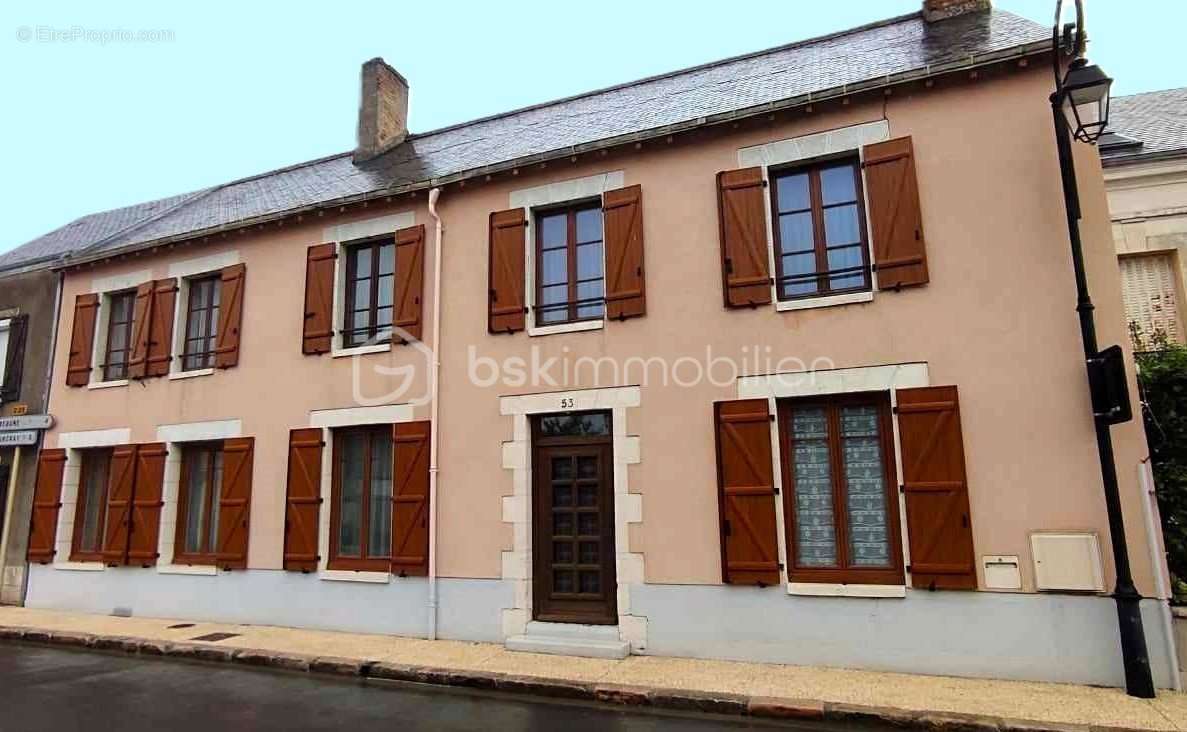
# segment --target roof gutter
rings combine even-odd
[[[440,177],[325,201],[204,229],[196,230],[97,252],[83,252],[60,260],[54,268],[65,269],[110,259],[114,257],[204,237],[217,236],[255,226],[260,227],[296,216],[319,213],[331,208],[391,198],[395,196],[437,188],[453,183],[586,153],[599,151],[723,124],[845,97],[857,93],[886,89],[903,84],[931,79],[957,72],[971,71],[1003,62],[1041,55],[1051,50],[1052,42],[1048,39],[990,53],[971,55],[956,61],[883,76],[852,84],[846,84],[767,103],[673,124],[517,158]]]

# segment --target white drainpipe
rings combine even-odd
[[[430,365],[430,391],[431,395],[429,506],[428,631],[428,640],[436,640],[438,616],[437,547],[437,494],[439,467],[438,463],[439,443],[439,383],[442,286],[442,252],[443,224],[435,207],[442,189],[435,187],[428,193],[428,210],[435,222],[435,242],[434,259],[432,359]]]
[[[1148,545],[1155,583],[1155,591],[1161,615],[1165,645],[1171,676],[1171,686],[1176,691],[1183,691],[1182,681],[1177,656],[1172,614],[1170,603],[1171,595],[1165,572],[1166,560],[1159,548],[1160,528],[1154,514],[1154,508],[1156,497],[1150,461],[1146,458],[1138,463],[1139,483]]]

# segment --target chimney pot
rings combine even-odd
[[[370,160],[390,150],[400,144],[407,137],[407,118],[409,89],[407,80],[381,58],[376,57],[363,64],[361,72],[361,90],[357,134],[357,146],[353,156],[355,162]]]
[[[980,12],[989,10],[992,6],[992,0],[923,0],[922,7],[924,19],[929,22],[934,22],[963,15],[972,12]]]

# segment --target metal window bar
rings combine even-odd
[[[857,273],[869,274],[872,268],[868,265],[860,265],[850,267],[827,270],[816,272],[786,275],[778,278],[780,282],[794,284],[816,280],[822,277],[829,277]]]

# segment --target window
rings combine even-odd
[[[787,401],[779,404],[788,541],[791,556],[789,576],[791,582],[826,582],[868,584],[903,584],[897,496],[888,400],[886,395],[857,394],[831,398]]]
[[[223,475],[223,442],[184,445],[182,452],[182,474],[179,495],[176,543],[174,562],[180,564],[213,564],[216,558],[219,524],[220,495]]]
[[[349,347],[384,342],[390,339],[390,326],[393,320],[393,308],[395,269],[395,244],[391,237],[345,247],[346,265],[345,320],[343,326],[343,346]]]
[[[536,213],[537,284],[535,313],[537,325],[548,325],[602,318],[604,312],[603,221],[600,201],[590,201],[563,209],[552,209]]]
[[[102,561],[102,551],[105,533],[107,498],[111,459],[111,450],[83,450],[74,526],[71,559],[75,561]]]
[[[1126,316],[1138,350],[1149,350],[1157,347],[1157,342],[1163,335],[1171,342],[1181,342],[1183,337],[1176,294],[1177,264],[1172,253],[1157,253],[1122,257],[1120,261]]]
[[[390,571],[393,480],[393,455],[392,426],[383,426],[336,430],[334,437],[334,469],[332,489],[331,552],[329,565],[331,569]]]
[[[186,307],[185,336],[181,371],[188,371],[211,368],[214,362],[214,354],[217,331],[221,277],[216,275],[192,279],[188,282],[188,295]]]
[[[110,294],[109,299],[109,309],[106,338],[106,355],[102,370],[104,381],[113,381],[127,378],[132,335],[133,315],[135,296],[134,290]]]
[[[773,213],[778,297],[783,300],[844,293],[870,289],[870,275],[861,190],[859,162],[855,159],[832,161],[771,172],[772,186],[771,200]]]

